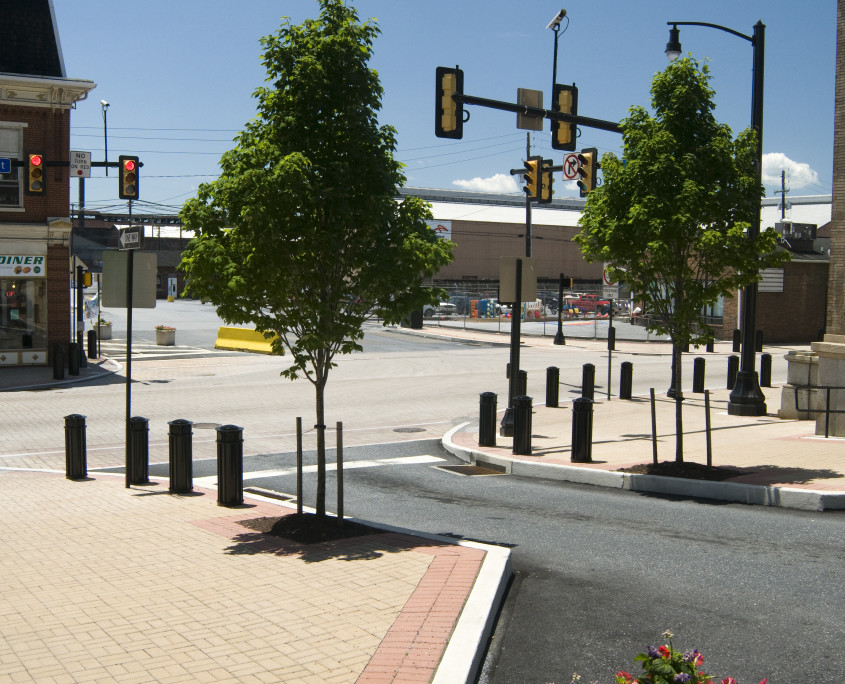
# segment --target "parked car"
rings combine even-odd
[[[457,308],[455,304],[441,301],[436,304],[428,304],[423,307],[423,314],[424,318],[433,318],[436,316],[440,316],[451,315],[455,313]]]

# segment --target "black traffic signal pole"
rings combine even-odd
[[[615,122],[576,115],[535,107],[456,93],[452,97],[454,101],[460,104],[474,105],[518,113],[548,119],[554,121],[560,121],[617,133],[621,133],[621,127]]]

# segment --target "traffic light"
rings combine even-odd
[[[549,159],[542,160],[540,192],[538,200],[539,204],[548,204],[552,202],[553,194],[553,176],[552,172],[553,160]]]
[[[541,156],[533,156],[523,163],[526,170],[523,176],[525,182],[524,191],[528,199],[536,200],[540,199],[541,168],[543,161]]]
[[[82,285],[85,287],[90,287],[92,284],[92,273],[89,271],[84,271],[82,275]]]
[[[436,67],[435,132],[436,137],[462,139],[463,113],[463,106],[461,102],[457,102],[453,99],[453,95],[463,95],[463,71],[457,68]]]
[[[580,178],[577,182],[580,192],[580,197],[586,197],[590,191],[595,189],[597,182],[597,171],[598,167],[597,148],[585,148],[579,153],[578,158],[580,165],[578,171]]]
[[[32,195],[43,195],[45,190],[44,177],[44,160],[41,154],[34,153],[28,154],[27,169],[27,178],[26,193]]]
[[[558,150],[574,151],[576,148],[577,124],[552,119],[551,123],[552,143],[552,148]],[[577,108],[578,92],[575,85],[569,86],[555,83],[553,91],[552,104],[552,111],[577,115]]]
[[[138,186],[139,158],[136,156],[119,156],[119,198],[131,200],[138,199]]]

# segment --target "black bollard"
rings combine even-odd
[[[485,392],[480,394],[480,406],[479,433],[478,446],[496,446],[496,427],[497,397],[496,393],[490,392]]]
[[[702,357],[695,357],[694,361],[693,376],[693,382],[692,393],[703,393],[705,386],[705,359]]]
[[[68,374],[75,376],[79,375],[80,371],[79,358],[80,360],[80,351],[76,342],[72,342],[68,344]]]
[[[83,479],[87,477],[86,444],[86,427],[85,423],[86,415],[72,414],[65,417],[65,438],[66,460],[66,478],[72,480]]]
[[[573,404],[571,461],[585,463],[592,462],[591,452],[592,448],[592,435],[593,401],[585,397],[574,399]]]
[[[531,435],[532,429],[532,397],[521,395],[514,397],[514,420],[513,453],[519,455],[530,455],[532,452]]]
[[[174,493],[188,493],[192,491],[192,422],[185,419],[177,419],[169,422],[169,475],[170,481],[169,492]]]
[[[235,506],[243,504],[243,428],[233,425],[225,425],[216,428],[217,436],[217,466],[218,488],[218,505],[227,506]]]
[[[551,367],[547,367],[546,380],[546,399],[545,403],[547,407],[559,407],[559,368],[553,366]]]
[[[53,349],[53,354],[52,358],[53,364],[53,379],[64,379],[65,375],[64,370],[64,353],[61,344],[55,343]]]
[[[129,485],[140,485],[149,484],[148,468],[149,460],[148,448],[149,444],[149,422],[147,418],[137,416],[129,418],[129,471],[127,480]]]
[[[741,331],[737,329],[733,330],[732,351],[735,352],[741,352]]]
[[[621,364],[620,377],[620,390],[619,395],[620,399],[625,399],[630,400],[632,396],[633,362],[624,362]]]
[[[736,383],[736,380],[739,367],[739,357],[735,355],[728,356],[727,385],[727,389],[733,389]]]
[[[763,330],[757,329],[755,337],[755,352],[762,352],[763,346]]]
[[[761,355],[760,360],[760,387],[771,387],[771,381],[772,359],[771,355],[767,353]]]
[[[95,359],[98,357],[97,350],[97,335],[96,331],[92,330],[87,332],[87,355],[89,359]]]
[[[77,346],[79,358],[79,368],[87,368],[87,358],[85,352],[84,337],[84,333],[81,331],[77,331]]]
[[[706,352],[710,353],[714,352],[714,342],[715,341],[711,340],[707,342],[706,347]]]
[[[582,389],[581,391],[582,397],[592,400],[594,399],[595,371],[595,365],[587,363],[582,366]]]

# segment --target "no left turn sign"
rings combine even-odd
[[[577,154],[571,153],[565,155],[563,160],[562,171],[564,179],[569,180],[573,180],[577,178],[580,165]]]

